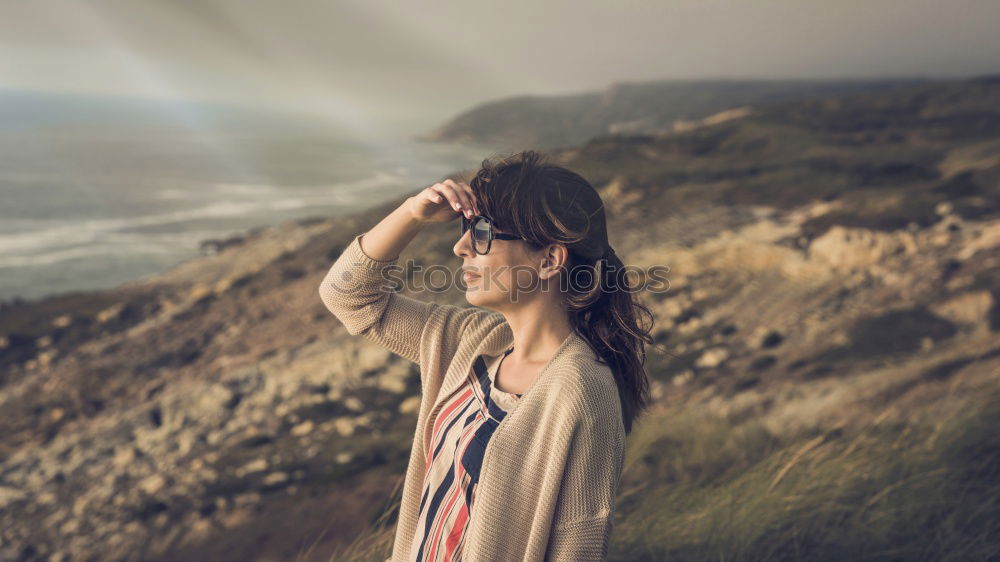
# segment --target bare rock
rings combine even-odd
[[[307,420],[295,426],[291,430],[291,434],[295,436],[303,436],[307,435],[312,432],[315,426],[314,422],[310,420]]]
[[[399,413],[404,415],[417,414],[419,411],[421,400],[421,396],[412,396],[403,400],[400,404],[398,408]]]
[[[931,310],[938,315],[958,323],[970,324],[985,327],[988,323],[988,315],[994,304],[994,299],[991,292],[987,290],[962,293],[946,301],[930,306]]]

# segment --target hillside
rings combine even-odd
[[[549,149],[578,145],[596,136],[609,135],[661,134],[685,130],[694,122],[721,111],[749,104],[764,104],[869,91],[876,92],[934,82],[924,79],[860,79],[856,80],[681,80],[615,83],[603,91],[564,95],[538,96],[515,96],[481,104],[462,112],[439,127],[420,136],[416,140],[465,142],[516,151],[526,146]]]
[[[612,243],[626,265],[669,265],[670,291],[640,296],[656,312],[655,343],[645,366],[654,383],[655,407],[630,436],[610,556],[612,560],[988,559],[1000,554],[1000,302],[1000,76],[746,105],[665,134],[600,136],[550,154],[592,181],[606,199]],[[345,331],[317,297],[318,284],[346,244],[402,200],[348,219],[313,218],[250,231],[217,253],[111,291],[69,295],[0,307],[0,559],[201,560],[384,560],[415,420],[419,382],[416,366]],[[456,267],[454,225],[438,225],[419,236],[401,258]],[[463,304],[462,294],[415,291],[417,298]]]

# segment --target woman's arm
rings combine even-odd
[[[398,256],[427,223],[457,218],[458,211],[446,208],[450,202],[457,201],[460,208],[471,208],[467,202],[470,196],[460,200],[454,182],[449,181],[429,187],[408,199],[370,230],[355,237],[330,268],[319,287],[319,294],[324,304],[344,325],[351,335],[364,334],[367,338],[412,361],[419,363],[419,348],[422,332],[436,309],[444,306],[411,298],[386,289],[392,270],[397,270]],[[462,308],[449,306],[447,319],[463,317]]]
[[[350,335],[362,334],[367,338],[412,361],[419,363],[419,343],[422,329],[430,315],[432,303],[422,301],[387,290],[384,286],[388,279],[388,267],[396,265],[396,260],[377,261],[365,254],[359,242],[367,233],[356,236],[331,267],[320,286],[319,293],[324,305],[341,321]]]
[[[612,381],[605,391],[589,394],[585,401],[586,413],[578,422],[570,447],[554,521],[545,560],[556,562],[596,562],[606,560],[612,534],[617,492],[623,468],[626,439],[617,392]]]
[[[471,189],[466,183],[446,180],[426,188],[416,195],[412,196],[365,234],[363,249],[364,253],[373,260],[387,262],[396,260],[402,251],[422,229],[425,224],[433,222],[446,222],[454,220],[461,214],[470,217],[478,212]]]
[[[395,262],[401,253],[424,227],[425,223],[417,219],[410,210],[408,202],[404,202],[372,228],[363,234],[364,238],[361,244],[363,253],[372,260],[383,262]]]

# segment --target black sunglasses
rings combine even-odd
[[[491,247],[491,243],[493,239],[506,240],[519,240],[524,239],[518,236],[509,234],[495,232],[491,221],[485,217],[480,215],[476,215],[471,218],[461,217],[461,235],[463,236],[468,230],[472,229],[472,234],[473,246],[476,253],[482,255],[487,255]]]

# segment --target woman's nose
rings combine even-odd
[[[459,257],[464,257],[472,255],[470,240],[471,236],[470,231],[465,231],[453,248],[455,255]]]

